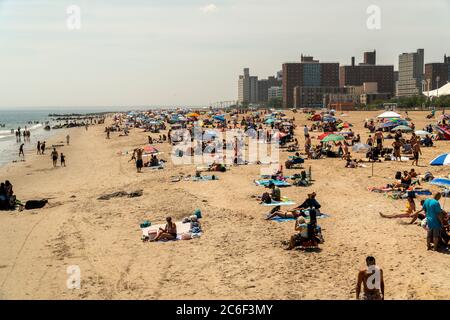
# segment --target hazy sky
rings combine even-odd
[[[250,67],[251,74],[266,77],[279,71],[283,62],[299,60],[301,53],[309,54],[320,60],[348,64],[353,54],[360,63],[363,50],[377,49],[378,63],[398,65],[398,53],[425,48],[425,62],[441,62],[445,53],[450,54],[450,0],[217,0],[18,0],[0,0],[0,107],[31,106],[64,106],[205,105],[211,102],[237,99],[237,79],[243,67]],[[370,5],[378,5],[381,9],[381,30],[370,30],[365,26],[369,15],[365,12]],[[81,8],[81,30],[68,30],[66,8],[75,4]]]

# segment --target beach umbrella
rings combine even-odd
[[[450,179],[446,178],[435,178],[429,183],[431,184],[443,187],[450,187]]]
[[[353,151],[359,153],[363,153],[367,152],[370,148],[370,146],[366,144],[360,143],[356,143],[352,148]]]
[[[349,128],[353,126],[353,125],[347,122],[345,122],[340,124],[336,127],[339,128]]]
[[[429,132],[422,130],[418,130],[414,132],[416,133],[415,134],[418,136],[425,136],[429,134]]]
[[[402,118],[400,117],[402,116],[397,113],[390,111],[388,111],[383,113],[376,117],[379,118]]]
[[[318,136],[318,139],[321,140],[325,138],[327,136],[333,133],[331,132],[326,132]]]
[[[400,125],[395,127],[391,130],[394,131],[398,131],[398,130],[406,132],[412,131],[413,130],[409,127],[404,125]]]
[[[223,122],[227,121],[225,119],[225,116],[221,115],[217,115],[212,117],[215,118],[213,119]]]
[[[336,122],[336,118],[335,117],[327,116],[329,117],[324,117],[323,120],[323,122]]]
[[[392,122],[387,122],[382,124],[378,127],[382,128],[386,128],[393,127],[397,126],[397,124]]]
[[[450,165],[450,153],[445,153],[447,154],[442,154],[437,157],[430,162],[430,165],[436,166],[449,165]]]
[[[159,153],[159,151],[154,147],[150,145],[146,145],[148,146],[144,146],[144,148],[143,148],[146,153],[155,154],[155,153]]]
[[[272,118],[270,118],[264,122],[267,124],[270,124],[275,122],[276,121]]]
[[[191,117],[198,118],[200,115],[198,113],[192,112],[188,114],[187,113],[187,117]]]
[[[328,135],[320,141],[324,142],[328,142],[332,141],[333,142],[345,140],[345,138],[343,136],[334,134],[330,134]]]

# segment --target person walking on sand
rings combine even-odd
[[[365,300],[384,300],[384,283],[383,270],[376,265],[375,258],[369,255],[366,259],[366,263],[367,267],[363,268],[359,271],[357,279],[356,292],[356,299],[360,300],[361,286],[362,284],[364,293],[363,298]]]
[[[37,143],[37,153],[38,155],[41,154],[41,143],[39,140]]]
[[[66,137],[66,140],[68,146],[70,143],[70,136],[69,133]]]
[[[58,151],[57,153],[56,148],[53,148],[53,150],[51,154],[51,155],[53,162],[53,167],[56,167],[57,165],[58,155]]]
[[[44,155],[46,147],[46,142],[44,141],[41,145],[41,154]]]
[[[61,152],[60,157],[61,167],[66,167],[65,159],[65,155],[62,153]]]
[[[24,151],[23,147],[24,149],[24,144],[22,143],[19,148],[19,158],[20,156],[24,157]]]
[[[422,155],[422,153],[420,147],[420,143],[416,140],[412,147],[413,155],[413,160],[412,165],[416,164],[416,166],[420,166],[418,164],[419,158],[419,154]]]

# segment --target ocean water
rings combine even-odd
[[[49,116],[51,113],[66,114],[74,113],[81,114],[96,112],[122,111],[117,107],[110,110],[107,108],[75,108],[71,109],[67,108],[62,109],[58,108],[28,108],[0,109],[0,167],[15,160],[22,159],[18,156],[20,144],[24,143],[25,161],[27,157],[27,154],[36,150],[37,141],[43,141],[63,130],[52,130],[48,131],[44,130],[45,125],[47,122],[52,126],[51,118]],[[30,141],[25,142],[22,137],[20,141],[16,141],[15,131],[20,127],[22,131],[27,127],[31,133]],[[13,128],[14,132],[10,133]]]

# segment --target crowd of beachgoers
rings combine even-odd
[[[429,166],[441,166],[450,165],[450,153],[437,154],[429,164],[422,161],[423,152],[432,152],[436,142],[450,141],[450,115],[433,110],[426,116],[428,123],[422,128],[417,128],[407,111],[398,113],[392,110],[387,110],[376,117],[365,119],[364,124],[366,139],[361,138],[363,132],[354,131],[354,124],[346,120],[347,114],[333,110],[288,110],[292,116],[287,116],[288,111],[268,109],[189,110],[183,109],[115,113],[100,121],[91,120],[92,125],[104,125],[105,139],[110,140],[128,136],[132,130],[146,133],[148,141],[139,146],[117,152],[118,156],[128,156],[137,173],[143,173],[145,169],[168,170],[166,163],[184,160],[197,165],[194,171],[187,176],[172,175],[169,182],[191,181],[212,183],[238,166],[253,165],[267,166],[266,171],[252,181],[257,186],[266,189],[251,196],[254,202],[267,210],[266,221],[293,222],[293,233],[287,236],[284,245],[286,250],[300,249],[306,251],[318,250],[325,241],[325,234],[319,222],[330,216],[321,210],[325,196],[318,190],[313,191],[315,182],[310,164],[328,159],[340,159],[343,167],[349,170],[372,168],[386,162],[398,162],[404,166],[404,170],[392,172],[392,182],[382,186],[367,186],[367,192],[375,192],[386,195],[388,199],[405,200],[406,210],[392,214],[379,212],[380,218],[403,219],[405,224],[417,224],[426,230],[426,245],[429,250],[448,252],[449,238],[448,213],[445,209],[445,198],[449,196],[450,176],[435,176],[428,170]],[[153,225],[151,221],[144,221],[140,224],[143,242],[184,240],[200,238],[205,230],[201,224],[202,208],[198,208],[179,222],[167,215],[165,223]],[[359,299],[362,285],[364,299],[384,299],[384,285],[375,289],[367,288],[364,281],[371,274],[368,270],[375,266],[375,257],[367,256],[367,267],[358,274],[356,295]],[[249,158],[248,150],[251,143],[276,148],[271,151],[290,153],[284,163],[270,155],[265,158]],[[2,210],[22,206],[13,194],[11,182],[2,183],[0,197]],[[292,198],[282,195],[286,187],[307,188],[307,193],[298,206]],[[51,158],[55,168],[60,156],[61,166],[65,166],[65,155],[57,152],[58,146],[52,146]],[[300,128],[295,120],[303,116],[308,121]],[[157,144],[170,146],[170,154],[165,154]],[[44,154],[45,149],[39,141],[36,154]],[[66,140],[67,147],[71,138],[68,134]],[[235,133],[231,138],[226,134],[230,132]],[[200,156],[202,163],[194,162]],[[115,196],[131,196],[122,193]],[[43,199],[43,207],[48,202]]]

